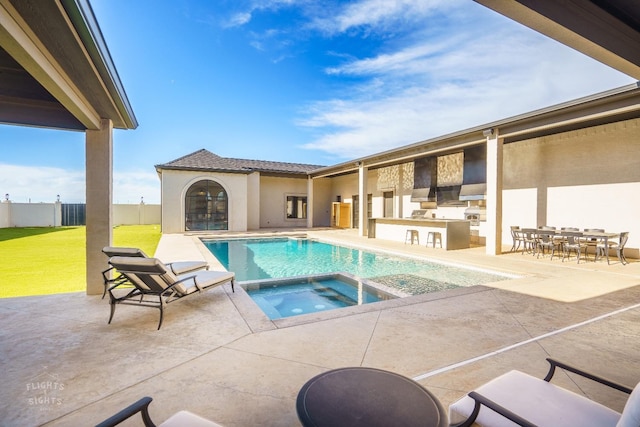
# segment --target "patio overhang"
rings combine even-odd
[[[135,129],[138,124],[88,0],[0,0],[0,124],[41,127],[86,132],[86,138],[87,266],[87,294],[101,294],[102,283],[101,272],[107,266],[101,248],[111,244],[111,225],[113,128]]]
[[[553,1],[521,0],[506,1],[502,0],[474,0],[479,3],[511,19],[537,31],[634,78],[640,80],[640,8],[636,0],[575,0]]]
[[[0,123],[84,131],[99,129],[101,119],[110,119],[116,129],[136,129],[137,122],[88,0],[63,0],[42,2],[35,0],[0,0],[0,90]]]

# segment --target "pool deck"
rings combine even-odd
[[[267,320],[241,289],[232,294],[228,284],[168,306],[162,329],[157,332],[158,310],[119,305],[111,325],[107,325],[109,311],[107,299],[80,293],[33,297],[0,299],[1,338],[0,350],[3,384],[0,390],[0,426],[64,426],[93,425],[145,395],[155,398],[150,408],[152,419],[158,424],[180,409],[187,409],[226,426],[300,426],[295,410],[296,393],[308,379],[326,370],[349,366],[384,368],[415,379],[435,394],[445,407],[478,385],[513,368],[541,377],[547,372],[546,357],[554,357],[631,386],[640,381],[640,263],[637,259],[624,267],[614,258],[611,263],[551,260],[517,252],[487,257],[483,247],[454,251],[360,237],[355,230],[297,230],[322,240],[490,269],[520,275],[517,279],[274,321]],[[155,255],[166,261],[203,259],[220,268],[195,235],[164,235]],[[560,372],[554,382],[621,412],[626,395]],[[143,425],[138,417],[122,425]],[[284,235],[284,229],[259,234]]]

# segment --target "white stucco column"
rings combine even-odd
[[[104,288],[103,279],[101,272],[108,267],[106,256],[102,253],[102,247],[111,245],[112,239],[112,199],[113,155],[113,125],[110,119],[101,119],[101,130],[86,130],[86,279],[87,283],[86,294],[91,295],[102,294]]]
[[[359,166],[359,174],[358,191],[359,207],[358,224],[359,236],[367,236],[367,182],[368,168],[364,166],[362,161]]]
[[[398,181],[396,185],[396,198],[397,202],[396,217],[399,218],[404,218],[404,169],[403,164],[397,164],[398,172]]]
[[[313,228],[313,223],[314,201],[313,194],[314,182],[312,178],[308,176],[307,187],[307,228]]]
[[[493,132],[485,131],[487,138],[487,154],[486,158],[487,166],[487,207],[486,212],[487,216],[486,255],[498,255],[502,253],[502,201],[503,179],[503,139],[499,137],[498,129],[494,129]]]

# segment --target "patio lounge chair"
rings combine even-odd
[[[203,261],[180,261],[166,264],[174,274],[178,275],[209,268],[208,264]],[[116,256],[123,256],[147,258],[149,257],[139,248],[126,247],[115,247],[107,246],[101,250],[110,258]],[[108,273],[114,270],[114,267],[110,267],[103,271],[104,287],[102,298],[106,296],[107,288],[111,285],[121,281],[126,281],[126,279],[120,274],[110,278]]]
[[[565,426],[598,427],[636,427],[640,425],[640,383],[633,389],[548,358],[550,368],[544,379],[539,379],[518,371],[513,370],[483,385],[449,406],[450,422],[458,427],[467,427],[472,425],[489,426],[546,426],[561,427]],[[587,398],[550,383],[557,367],[579,375],[630,395],[621,414],[609,408]]]
[[[110,258],[109,262],[126,280],[114,284],[109,289],[111,313],[108,324],[110,324],[114,314],[116,304],[136,305],[160,308],[159,330],[162,324],[165,305],[199,292],[230,282],[233,292],[235,275],[231,272],[223,271],[198,271],[194,273],[175,275],[169,267],[156,258],[124,257],[117,256]],[[122,296],[117,296],[118,288],[124,284],[134,285],[132,289],[127,288],[128,292]]]
[[[140,413],[145,427],[157,427],[151,419],[149,414],[148,407],[152,400],[152,397],[144,397],[111,417],[96,425],[96,427],[113,427],[123,422],[138,413]],[[178,412],[162,423],[157,426],[158,427],[221,427],[220,424],[210,421],[188,411],[183,410]]]

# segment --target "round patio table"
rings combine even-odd
[[[364,426],[368,427],[385,426],[404,426],[408,427],[419,426],[448,427],[447,414],[435,396],[425,388],[411,379],[395,373],[379,369],[359,367],[350,367],[332,370],[318,375],[308,381],[301,389],[297,398],[296,407],[298,416],[303,425],[307,427]]]

